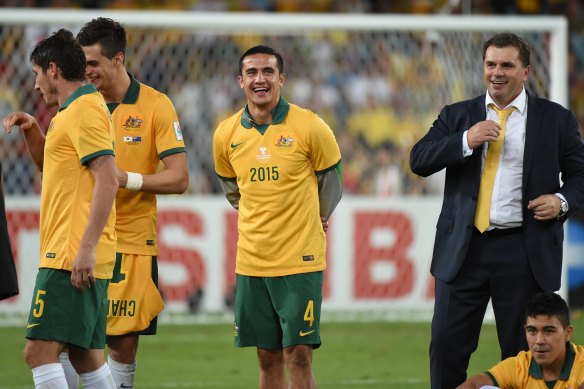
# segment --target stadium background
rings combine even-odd
[[[288,100],[317,112],[334,129],[343,157],[344,199],[334,217],[329,238],[329,274],[325,286],[325,306],[328,312],[340,311],[343,318],[391,318],[428,319],[432,306],[432,281],[428,273],[434,227],[442,189],[441,174],[426,180],[413,176],[407,165],[410,147],[424,134],[443,105],[482,93],[481,45],[493,33],[488,31],[463,34],[416,28],[411,31],[313,31],[278,34],[263,33],[229,34],[213,32],[191,33],[179,29],[134,27],[129,29],[127,67],[138,79],[168,94],[178,111],[187,145],[191,182],[188,195],[160,197],[161,282],[170,312],[207,313],[228,319],[233,285],[233,265],[236,236],[236,217],[221,194],[214,175],[211,154],[211,134],[217,123],[245,103],[235,78],[239,56],[247,47],[264,42],[282,51],[288,78],[283,94]],[[582,1],[437,1],[293,0],[105,1],[28,1],[0,1],[6,7],[57,10],[64,9],[177,11],[327,14],[436,14],[509,16],[565,16],[568,21],[569,48],[567,61],[568,103],[582,125],[584,121],[584,46]],[[40,191],[40,176],[30,161],[22,137],[17,132],[0,136],[0,157],[3,165],[9,224],[21,282],[21,296],[0,304],[0,313],[16,319],[28,308],[38,253],[38,195]],[[56,111],[46,109],[35,88],[27,57],[34,43],[64,25],[34,25],[6,23],[0,26],[0,117],[14,110],[25,110],[36,115],[44,129]],[[565,285],[572,306],[584,306],[584,251],[581,247],[581,214],[570,220]],[[526,35],[535,47],[529,91],[549,98],[549,35],[532,31]],[[75,32],[85,19],[69,27]]]

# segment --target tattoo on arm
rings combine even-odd
[[[88,166],[91,169],[97,169],[102,166],[106,162],[108,158],[113,158],[113,156],[109,155],[101,155],[89,161]]]

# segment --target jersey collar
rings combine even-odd
[[[75,100],[80,97],[84,95],[93,93],[98,92],[93,84],[87,84],[82,86],[81,86],[71,94],[61,106],[60,106],[58,110],[59,112],[65,109]]]
[[[288,114],[290,106],[288,102],[281,96],[278,104],[271,112],[272,120],[272,124],[278,124],[282,122]],[[248,109],[247,103],[243,111],[241,119],[241,125],[246,128],[249,129],[253,127],[259,129],[262,127],[266,128],[270,125],[263,125],[255,123]]]
[[[561,380],[568,380],[572,369],[575,358],[575,353],[572,346],[570,342],[566,342],[566,358],[563,365],[562,370],[558,379]],[[541,368],[532,356],[529,369],[529,374],[533,377],[537,379],[543,379],[543,374]]]
[[[136,80],[132,74],[128,73],[131,82],[127,92],[122,101],[122,104],[136,104],[139,96],[140,88],[140,83]],[[112,114],[115,109],[121,103],[108,103],[107,106]]]

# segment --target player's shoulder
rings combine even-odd
[[[241,122],[243,113],[243,108],[239,110],[239,111],[223,120],[219,122],[215,131],[215,135],[226,135],[235,131],[241,126]]]
[[[308,108],[304,108],[292,103],[288,103],[290,108],[289,109],[289,115],[292,117],[296,117],[307,120],[316,120],[319,116]]]
[[[140,82],[139,99],[144,99],[148,101],[153,101],[166,100],[170,101],[169,97],[164,93],[146,84]]]
[[[294,104],[289,104],[290,107],[288,115],[288,120],[296,130],[306,133],[322,133],[332,131],[328,125],[319,115],[307,108],[304,108]]]

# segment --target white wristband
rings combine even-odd
[[[141,174],[132,172],[127,172],[127,182],[125,186],[126,189],[134,191],[139,191],[141,188],[143,184],[143,177]]]

